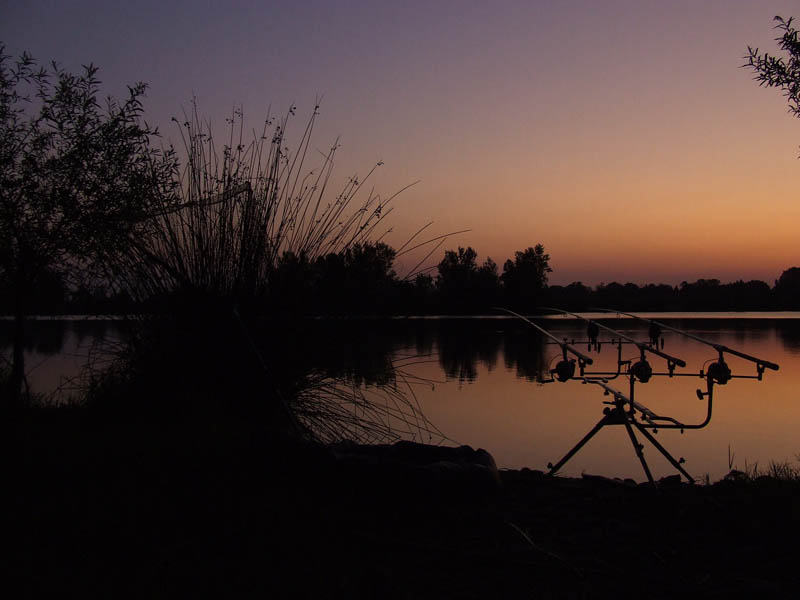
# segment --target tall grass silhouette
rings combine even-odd
[[[330,190],[338,139],[314,169],[307,168],[313,131],[319,108],[317,104],[293,152],[287,147],[287,132],[296,108],[292,107],[282,119],[266,118],[260,133],[252,132],[250,141],[245,140],[243,111],[236,109],[229,120],[229,137],[220,148],[211,133],[211,126],[200,119],[195,103],[180,126],[185,166],[176,176],[173,187],[163,195],[163,205],[133,243],[133,251],[121,258],[119,273],[125,274],[124,289],[140,300],[163,294],[188,293],[240,303],[268,297],[272,276],[282,261],[300,258],[311,263],[324,255],[341,253],[354,246],[378,240],[387,232],[381,229],[382,222],[393,209],[392,202],[402,190],[385,199],[366,186],[381,162],[373,165],[363,178],[353,174],[337,192]]]
[[[288,129],[296,110],[293,106],[282,119],[269,118],[246,140],[242,110],[235,110],[228,122],[228,138],[220,148],[194,102],[180,126],[183,148],[169,151],[184,157],[184,167],[175,169],[172,185],[162,191],[162,204],[131,241],[131,251],[116,259],[113,276],[117,289],[146,306],[159,307],[157,319],[151,312],[140,317],[114,369],[90,373],[84,384],[94,405],[127,404],[133,410],[180,417],[234,415],[280,432],[328,442],[343,439],[365,442],[387,441],[400,437],[439,442],[444,437],[425,419],[414,397],[414,383],[397,370],[384,382],[367,387],[302,366],[303,348],[289,347],[294,339],[291,323],[273,321],[265,328],[256,318],[283,289],[275,284],[282,264],[312,264],[319,259],[378,243],[389,230],[383,224],[401,190],[385,199],[368,186],[380,162],[372,166],[364,177],[350,176],[339,190],[331,191],[338,140],[321,157],[321,165],[308,169],[318,104],[305,124],[294,152],[288,149]]]

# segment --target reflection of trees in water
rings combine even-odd
[[[46,320],[41,321],[32,321],[29,326],[25,342],[25,352],[31,353],[35,353],[46,356],[51,356],[57,354],[62,351],[64,344],[66,322],[57,320]]]
[[[793,354],[800,353],[800,321],[792,320],[782,320],[776,325],[780,339],[785,349]]]
[[[502,349],[505,356],[505,365],[517,371],[518,376],[533,380],[542,375],[546,369],[543,338],[523,322],[522,327],[513,321],[491,322],[463,319],[448,320],[384,320],[350,322],[346,321],[317,323],[304,332],[294,334],[281,362],[295,362],[296,366],[320,371],[330,377],[351,382],[356,385],[383,385],[395,383],[398,376],[398,365],[413,364],[416,359],[424,360],[434,356],[447,378],[465,382],[476,381],[480,364],[491,371],[496,367]]]
[[[394,344],[377,336],[372,335],[366,337],[361,341],[355,343],[350,341],[342,343],[333,351],[328,354],[328,359],[323,369],[329,377],[340,378],[351,381],[357,386],[368,385],[388,385],[395,382],[395,375],[392,359]]]
[[[518,377],[533,381],[541,377],[545,369],[544,339],[540,334],[525,324],[512,321],[503,321],[489,326],[478,327],[466,325],[457,329],[452,327],[438,330],[439,361],[443,370],[449,378],[457,379],[461,382],[474,381],[477,377],[478,365],[482,364],[490,371],[496,367],[501,350],[506,368],[515,369]]]
[[[116,328],[110,321],[99,320],[85,320],[72,322],[72,330],[79,344],[86,342],[93,342],[97,340],[101,340],[106,338],[110,329]]]
[[[694,334],[710,341],[722,344],[746,352],[748,344],[765,341],[768,337],[770,332],[775,326],[773,320],[743,318],[734,320],[718,319],[683,319],[674,321],[666,320],[667,323],[674,327]]]
[[[558,353],[557,347],[544,345],[547,340],[527,324],[513,320],[442,319],[352,320],[307,321],[303,326],[267,324],[254,336],[269,342],[262,345],[274,370],[291,379],[312,371],[359,386],[381,386],[399,383],[408,365],[429,360],[437,361],[446,377],[463,382],[475,381],[481,366],[493,371],[501,357],[506,368],[513,369],[518,377],[532,381],[547,375],[548,359]],[[677,319],[666,321],[671,325],[747,352],[754,341],[771,338],[773,329],[787,351],[800,354],[800,321],[791,320],[730,322],[712,319]],[[121,323],[97,321],[32,321],[27,351],[49,356],[63,351],[65,342],[73,335],[84,346],[97,339],[123,337],[125,333]],[[541,320],[542,325],[559,338],[586,340],[585,326],[576,320]],[[646,338],[646,327],[633,321],[608,320],[608,324],[638,339]],[[0,322],[0,351],[10,350],[12,322]],[[275,348],[275,337],[285,340],[277,353],[265,351],[268,346]],[[674,335],[668,335],[667,346],[673,341]]]
[[[51,320],[28,320],[26,326],[26,340],[24,348],[25,352],[49,356],[63,352],[68,332],[74,335],[78,345],[98,343],[108,337],[109,333],[119,334],[119,326],[115,323],[103,320],[93,320],[71,321],[55,319]],[[12,345],[13,321],[0,321],[0,351],[6,351],[11,349]]]
[[[384,386],[395,383],[397,375],[394,363],[395,356],[409,356],[416,352],[421,354],[428,353],[433,346],[433,336],[407,321],[397,322],[380,320],[356,321],[343,320],[318,322],[288,337],[282,356],[275,359],[278,364],[292,363],[295,369],[320,371],[327,377],[350,382],[356,385]]]
[[[423,322],[415,325],[413,332],[414,342],[414,348],[418,357],[433,355],[436,342],[436,333],[432,327],[427,326],[427,324]]]
[[[542,379],[546,376],[546,349],[544,336],[533,329],[527,331],[513,332],[503,338],[503,348],[506,368],[515,369],[518,378],[524,378],[530,381]]]
[[[13,321],[9,320],[0,320],[0,352],[5,352],[12,348],[13,325]]]
[[[748,347],[752,344],[759,344],[768,339],[771,331],[775,326],[773,322],[768,320],[758,320],[752,319],[740,321],[731,333],[733,338],[733,342],[728,342],[727,345],[744,352],[748,352]],[[754,351],[751,347],[750,351]]]
[[[484,364],[490,371],[496,367],[498,353],[502,342],[502,333],[490,330],[465,326],[463,327],[449,327],[439,329],[437,345],[439,350],[439,363],[448,378],[471,382],[476,379],[478,362]]]

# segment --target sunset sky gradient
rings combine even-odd
[[[749,44],[775,53],[773,15],[800,17],[800,1],[460,2],[254,2],[53,2],[0,0],[0,39],[13,56],[27,49],[39,60],[57,59],[70,70],[92,61],[99,66],[105,92],[124,96],[125,84],[141,80],[150,84],[146,105],[147,120],[160,126],[165,138],[178,139],[171,119],[196,94],[201,113],[222,128],[234,104],[241,104],[250,123],[256,128],[269,107],[280,115],[294,102],[298,108],[295,131],[302,126],[318,95],[324,95],[314,146],[324,150],[341,135],[337,175],[367,172],[378,159],[385,162],[374,182],[384,196],[415,180],[421,182],[400,196],[389,241],[396,246],[429,220],[431,235],[469,228],[440,250],[467,244],[501,264],[516,251],[542,242],[551,256],[552,283],[629,281],[678,283],[699,278],[775,280],[785,268],[800,266],[800,119],[792,118],[779,91],[760,89],[749,70],[741,68]]]

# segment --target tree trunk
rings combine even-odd
[[[5,408],[12,410],[18,410],[24,406],[23,385],[25,378],[25,365],[24,354],[25,332],[24,290],[22,283],[18,278],[14,293],[15,301],[12,367],[7,385],[7,391],[5,403]]]

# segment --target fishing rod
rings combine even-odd
[[[551,372],[560,382],[565,382],[573,377],[575,373],[575,359],[570,359],[567,355],[570,353],[577,357],[579,367],[581,376],[584,374],[585,366],[593,364],[593,359],[582,352],[564,340],[559,339],[548,331],[533,322],[527,318],[515,312],[505,308],[499,307],[493,307],[494,310],[505,312],[524,321],[549,338],[561,348],[563,358]]]
[[[724,352],[755,363],[757,371],[756,379],[761,380],[766,367],[775,371],[779,370],[779,365],[775,363],[761,359],[684,331],[653,320],[644,318],[630,313],[612,309],[594,308],[593,310],[627,316],[649,324],[651,341],[660,337],[661,331],[665,329],[679,334],[714,348],[719,354],[719,360],[709,365],[708,374],[716,383],[724,384],[733,377],[730,369],[724,360]]]
[[[596,342],[599,329],[603,329],[618,337],[636,346],[640,352],[640,361],[634,364],[630,370],[631,374],[637,377],[640,381],[644,383],[648,381],[652,375],[652,369],[646,359],[645,353],[649,352],[658,356],[666,360],[670,377],[672,375],[676,366],[685,367],[686,363],[681,359],[668,354],[656,348],[649,344],[638,341],[612,328],[578,314],[551,307],[541,307],[543,309],[571,316],[588,323],[589,327],[587,331],[590,339],[590,343],[595,343],[599,351],[599,346]]]
[[[654,480],[635,432],[639,432],[649,442],[691,483],[695,481],[682,466],[684,458],[677,460],[653,437],[660,429],[685,430],[704,428],[711,422],[715,385],[725,384],[733,378],[747,378],[761,380],[765,369],[780,370],[777,364],[650,319],[612,309],[590,309],[602,312],[632,317],[649,325],[649,342],[641,342],[612,328],[581,315],[560,309],[542,307],[546,310],[574,317],[588,324],[589,352],[593,348],[600,352],[599,336],[602,329],[613,334],[611,343],[618,346],[618,371],[605,378],[605,373],[585,372],[583,366],[592,362],[581,360],[581,354],[565,338],[563,342],[542,328],[514,312],[504,309],[499,309],[524,320],[556,342],[561,347],[564,358],[552,372],[561,381],[573,379],[601,387],[614,400],[604,402],[603,415],[594,427],[556,464],[548,463],[549,475],[553,475],[606,425],[624,425],[636,454],[650,483]],[[706,416],[701,422],[686,423],[669,416],[658,414],[636,400],[634,395],[636,382],[643,383],[658,375],[697,377],[705,380],[706,390],[696,389],[697,399],[707,401]],[[686,367],[685,361],[663,351],[663,339],[662,334],[665,329],[709,346],[718,352],[720,357],[695,373],[673,373],[676,367]],[[756,364],[757,375],[734,375],[724,360],[725,352]],[[630,388],[629,393],[623,393],[609,385],[609,381],[622,374],[622,366],[627,366]],[[654,373],[647,360],[647,352],[667,360],[668,372]],[[622,344],[634,344],[640,352],[640,359],[634,365],[632,360],[622,361]],[[575,376],[575,359],[567,359],[567,351],[575,354],[581,361],[581,376]]]

